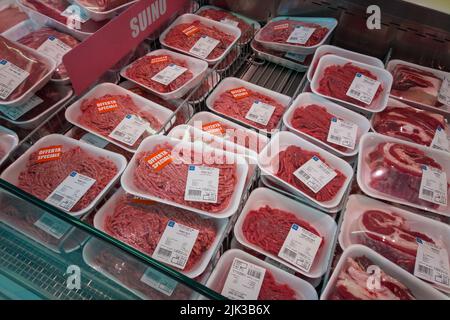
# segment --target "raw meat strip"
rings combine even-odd
[[[17,7],[18,6],[13,5],[9,5],[0,11],[0,33],[2,33],[11,28],[19,23],[28,19],[28,16]]]
[[[318,24],[314,23],[305,22],[285,19],[272,22],[271,22],[264,27],[260,32],[260,40],[262,41],[282,43],[286,43],[289,37],[296,27],[300,27],[315,28],[315,30],[305,44],[293,43],[288,44],[306,47],[314,46],[320,43],[328,33],[329,29]]]
[[[78,119],[80,124],[105,137],[106,137],[116,128],[126,115],[130,114],[138,116],[147,121],[153,130],[158,131],[162,125],[160,121],[154,116],[153,116],[151,111],[144,110],[144,108],[137,106],[129,95],[115,95],[108,94],[97,98],[83,100],[80,108],[82,112]],[[97,103],[105,100],[116,100],[118,107],[109,112],[98,112]],[[144,138],[151,134],[148,132],[142,135],[136,142],[133,147],[137,147]]]
[[[277,256],[282,247],[285,240],[293,224],[297,224],[301,227],[322,238],[322,241],[319,247],[322,247],[324,243],[324,239],[317,230],[306,221],[300,219],[293,214],[289,212],[270,207],[268,204],[256,210],[251,210],[247,215],[242,226],[242,231],[247,241],[276,256]]]
[[[321,106],[312,104],[314,105],[309,105],[300,107],[296,109],[293,114],[291,121],[292,126],[296,129],[325,143],[340,151],[345,151],[349,149],[347,148],[327,141],[332,119],[337,117],[327,112],[327,109]]]
[[[393,76],[393,82],[391,94],[397,97],[432,106],[441,106],[437,99],[440,88],[442,84],[442,80],[434,74],[430,72],[413,67],[400,64],[397,64],[391,72]]]
[[[201,156],[202,165],[220,169],[219,179],[217,203],[212,203],[189,201],[184,200],[188,170],[189,164],[194,164],[199,157],[193,150],[177,149],[168,144],[164,144],[156,146],[151,150],[137,154],[136,159],[136,168],[133,175],[134,182],[138,189],[159,198],[168,200],[211,213],[216,213],[225,210],[229,205],[237,182],[236,169],[236,164],[226,164],[224,156],[219,156],[213,151],[204,152]],[[153,170],[145,159],[159,150],[165,150],[170,153],[173,161],[158,171]],[[206,163],[214,163],[212,166]]]
[[[216,237],[217,231],[212,219],[204,219],[195,214],[185,210],[157,203],[153,204],[144,204],[137,201],[133,201],[134,197],[125,195],[115,204],[114,213],[106,218],[105,225],[106,232],[112,236],[126,243],[151,256],[156,248],[159,241],[166,228],[168,221],[171,220],[183,225],[199,230],[199,233],[186,265],[183,271],[189,271],[198,263],[204,253],[210,248]]]
[[[441,115],[427,111],[420,110],[412,107],[402,107],[388,106],[384,111],[375,114],[373,124],[374,130],[378,133],[397,138],[408,141],[427,146],[430,146],[436,133],[437,128],[441,127],[444,131],[448,132],[448,127],[444,117]]]
[[[369,266],[374,264],[367,257],[363,256],[362,257],[352,258],[348,258],[338,277],[334,292],[329,298],[329,300],[414,300],[416,299],[410,290],[404,284],[387,274],[382,269],[380,276],[380,288],[372,290],[368,288],[367,283],[370,274],[366,271]]]
[[[88,9],[95,11],[101,12],[108,11],[130,2],[135,1],[136,0],[77,0],[80,4]]]
[[[143,85],[162,93],[172,92],[181,87],[186,83],[193,78],[193,74],[189,69],[188,64],[182,60],[173,58],[168,55],[148,55],[150,56],[145,56],[139,59],[130,66],[126,71],[126,76]],[[151,79],[162,70],[171,64],[174,64],[188,69],[173,81],[167,85],[162,84]],[[164,61],[157,62],[161,60]]]
[[[63,147],[61,158],[52,161],[42,162],[37,162],[38,151],[32,153],[27,164],[25,169],[19,174],[17,186],[27,192],[43,200],[45,200],[68,175],[73,171],[87,176],[96,180],[96,181],[70,211],[80,211],[89,205],[114,177],[119,170],[113,162],[105,158],[91,155],[79,147],[75,147],[71,148]]]
[[[373,151],[369,153],[366,159],[370,172],[370,178],[369,186],[385,194],[402,199],[414,204],[425,206],[437,209],[438,205],[419,198],[419,194],[422,177],[422,166],[426,165],[437,169],[442,170],[442,166],[422,151],[417,148],[397,143],[385,142],[387,143],[380,143]]]
[[[414,273],[415,259],[417,252],[418,246],[415,238],[419,238],[429,243],[435,244],[432,238],[420,232],[412,230],[405,219],[395,213],[391,213],[378,210],[368,210],[363,213],[356,222],[356,229],[352,234],[358,242],[367,246],[376,251],[393,262],[411,273]]]
[[[221,56],[236,38],[232,35],[228,34],[221,31],[215,27],[208,27],[199,21],[194,21],[191,23],[184,23],[174,26],[167,34],[164,41],[165,41],[167,45],[172,46],[183,51],[188,52],[202,36],[207,36],[216,40],[221,41],[211,52],[206,58],[209,59],[215,59]],[[183,31],[190,27],[198,28],[198,31],[190,35],[186,35]]]
[[[213,103],[214,110],[218,112],[255,127],[266,130],[276,129],[285,110],[284,106],[272,98],[255,91],[248,89],[246,89],[248,93],[247,97],[236,99],[229,90],[220,94]],[[263,103],[268,104],[276,108],[266,126],[257,122],[251,121],[245,117],[255,101],[259,101]]]
[[[29,76],[19,85],[16,88],[6,99],[0,99],[0,103],[3,101],[11,101],[20,97],[38,82],[50,71],[50,67],[37,56],[34,52],[29,49],[23,49],[17,46],[18,45],[2,36],[0,36],[0,59],[5,60],[26,71],[29,72]]]
[[[356,66],[349,62],[344,65],[332,65],[326,68],[323,75],[321,75],[318,90],[321,94],[343,100],[356,105],[368,108],[374,108],[374,105],[377,99],[383,91],[383,87],[381,83],[370,105],[368,105],[361,101],[351,97],[346,94],[352,83],[357,73],[359,73],[371,79],[378,80],[377,76],[373,74],[369,71]]]
[[[50,36],[53,36],[67,45],[72,48],[76,47],[80,42],[72,36],[68,35],[47,27],[45,27],[32,32],[17,41],[29,47],[34,49],[38,49]],[[60,79],[67,78],[68,74],[64,64],[60,63],[57,67],[51,79]]]
[[[258,300],[298,300],[302,297],[297,297],[296,292],[287,284],[281,284],[277,282],[272,273],[268,270],[266,270],[263,282],[259,293]]]
[[[336,169],[334,170],[337,174],[329,183],[316,193],[311,190],[293,174],[295,171],[314,156],[317,156],[322,162],[326,163],[322,156],[316,153],[308,151],[296,146],[290,146],[285,150],[280,152],[274,159],[273,167],[278,169],[275,175],[314,199],[323,202],[332,200],[343,186],[346,179],[346,177],[343,173]]]

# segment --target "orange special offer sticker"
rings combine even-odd
[[[171,156],[170,152],[164,149],[161,149],[150,155],[144,159],[155,171],[159,171],[169,164],[172,163],[173,160]]]
[[[51,146],[39,149],[38,152],[36,160],[37,163],[41,163],[60,159],[62,155],[62,145],[58,145],[54,146]]]
[[[218,135],[223,135],[225,134],[225,130],[219,121],[215,121],[213,122],[207,123],[202,126],[202,130],[207,132],[211,134]]]
[[[238,87],[240,88],[237,88],[229,90],[229,91],[234,98],[238,100],[241,99],[245,98],[249,96],[251,96],[250,95],[247,89],[243,87]]]
[[[288,23],[284,23],[282,24],[276,25],[272,28],[275,30],[283,30],[289,28],[289,24]]]
[[[98,100],[96,104],[98,112],[101,113],[105,113],[113,111],[117,109],[118,108],[118,104],[116,100],[115,99],[107,98],[106,99],[102,99]]]
[[[150,61],[151,64],[155,64],[165,62],[169,61],[168,60],[168,55],[162,55],[164,56],[155,57],[157,58],[152,58]]]
[[[182,31],[185,35],[190,37],[191,36],[195,34],[199,31],[199,28],[194,25],[192,25],[183,30]]]

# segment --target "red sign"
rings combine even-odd
[[[161,149],[143,159],[156,171],[159,171],[169,164],[173,162],[170,152],[164,149]]]
[[[140,0],[84,41],[79,45],[64,55],[63,62],[68,71],[73,86],[76,93],[80,94],[90,87],[94,83],[108,70],[134,49],[146,38],[165,24],[179,12],[188,7],[188,0]]]
[[[236,88],[229,91],[234,98],[238,100],[241,99],[248,97],[250,95],[246,88],[242,87],[238,88]]]
[[[46,162],[60,159],[62,155],[62,145],[58,145],[56,146],[51,146],[39,149],[38,152],[36,160],[37,164],[38,163]]]

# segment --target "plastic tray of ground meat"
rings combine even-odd
[[[242,124],[253,128],[265,133],[269,133],[273,130],[278,128],[282,119],[282,115],[286,110],[291,99],[290,97],[251,83],[234,77],[228,77],[221,81],[209,96],[206,101],[206,105],[210,110],[228,118],[237,121]],[[256,103],[262,103],[266,106],[269,105],[272,107],[272,111],[268,110],[263,110],[257,118],[258,122],[254,121],[248,119],[251,109],[257,110]],[[248,92],[248,97],[239,97],[235,98],[231,92],[235,89],[240,89],[243,88]]]
[[[356,244],[348,247],[342,254],[326,286],[322,292],[320,299],[323,300],[327,300],[332,299],[340,274],[348,263],[349,258],[357,258],[364,257],[369,259],[372,263],[375,266],[392,278],[396,280],[406,287],[417,300],[449,300],[446,296],[424,282],[415,277],[387,259],[365,246]],[[352,281],[347,285],[351,286],[352,284],[356,287],[352,290],[361,290],[357,287],[361,286],[370,295],[370,290],[366,285],[367,281],[371,281],[369,277],[374,272],[367,270],[363,278],[356,278],[359,275],[355,273],[355,278],[351,279]],[[352,283],[358,281],[359,283]],[[384,290],[380,293],[383,294]]]
[[[413,274],[414,271],[418,245],[415,238],[419,238],[438,247],[450,250],[450,227],[444,223],[434,220],[370,198],[362,195],[351,195],[347,203],[339,236],[339,242],[342,249],[344,250],[349,246],[353,244],[359,244],[367,246],[404,269]],[[434,287],[443,291],[450,292],[450,287],[432,283]]]
[[[215,49],[204,58],[201,58],[210,64],[208,65],[213,65],[222,60],[230,51],[236,43],[241,36],[241,32],[239,28],[222,23],[206,18],[193,14],[185,14],[180,16],[161,34],[160,39],[162,46],[194,56],[196,56],[190,52],[190,48],[182,48],[172,44],[168,43],[166,38],[171,36],[172,29],[176,28],[179,24],[186,24],[187,29],[192,22],[199,21],[203,25],[209,28],[213,28],[233,38],[228,44],[225,44],[225,48],[221,49],[222,52],[217,57],[213,58],[208,58]],[[184,45],[189,43],[183,42]],[[219,41],[221,39],[214,39]],[[215,38],[212,34],[211,37]],[[180,31],[183,33],[183,30]]]
[[[357,182],[362,191],[372,197],[429,211],[450,217],[450,158],[447,152],[433,149],[398,139],[374,133],[368,133],[362,136],[358,161]]]
[[[131,1],[124,0],[108,1],[96,1],[78,0],[74,0],[73,2],[84,8],[87,14],[92,21],[97,21],[110,20],[123,11],[128,7],[138,1],[137,0]],[[103,7],[95,4],[103,4],[114,3],[115,1],[116,5],[106,5]]]
[[[81,208],[77,211],[65,211],[69,214],[78,217],[90,211],[112,187],[119,178],[127,164],[125,157],[116,153],[104,150],[83,142],[58,134],[51,134],[40,139],[2,173],[1,178],[23,190],[20,177],[22,173],[26,174],[32,155],[41,149],[46,148],[61,146],[62,150],[59,160],[55,158],[54,162],[64,159],[64,153],[79,147],[82,152],[92,157],[93,159],[107,161],[117,169],[116,173],[111,172],[111,179],[105,183],[103,188],[98,193],[86,206]],[[67,166],[56,165],[53,167],[46,165],[50,164],[54,161],[48,161],[34,164],[41,165],[46,167],[44,172],[37,171],[38,167],[34,170],[33,175],[36,184],[28,187],[32,188],[31,195],[34,191],[38,192],[40,188],[46,188],[45,193],[41,190],[38,196],[41,200],[45,200],[54,190],[70,173],[70,168],[67,174],[57,171],[67,169]],[[95,166],[86,161],[85,170],[90,172]],[[102,176],[97,176],[89,178],[99,179],[108,177]],[[46,176],[53,180],[46,182]],[[50,172],[49,166],[55,171]],[[59,183],[54,179],[60,179]],[[89,188],[88,190],[85,196],[89,194]],[[37,184],[39,180],[42,185]],[[105,165],[103,170],[107,170]],[[106,172],[101,172],[103,176]],[[77,208],[75,204],[72,208]],[[42,175],[40,179],[37,178]],[[49,185],[55,184],[50,187]]]
[[[333,208],[338,206],[342,199],[353,176],[353,169],[347,162],[292,133],[284,131],[278,133],[273,136],[268,145],[262,150],[258,156],[258,165],[261,170],[261,174],[276,184],[286,188],[295,195],[306,198],[324,208]],[[316,192],[313,191],[298,178],[294,174],[295,171],[310,160],[320,160],[325,161],[328,168],[333,170],[337,175]],[[287,164],[283,161],[280,167],[280,153],[285,152],[288,147],[291,151],[294,148],[300,148],[299,152],[306,153],[309,159],[305,161],[296,168],[292,168],[294,172],[282,172],[287,174],[286,179],[294,176],[293,183],[298,181],[298,185],[304,188],[305,191],[301,190],[293,184],[289,183],[276,175],[279,169],[289,169],[286,165],[296,165],[289,160],[297,160],[297,158],[291,156],[291,159],[287,159]],[[317,183],[312,179],[308,179],[309,183]],[[299,174],[304,173],[310,178],[306,172],[301,171]],[[317,181],[326,181],[319,177]],[[323,173],[317,173],[321,177]]]
[[[301,93],[293,102],[283,117],[283,122],[288,130],[297,134],[325,149],[339,156],[349,157],[357,154],[359,149],[359,142],[362,135],[370,130],[370,124],[366,117],[347,109],[313,93]],[[331,122],[336,118],[350,122],[358,126],[356,137],[355,144],[353,149],[347,147],[329,142],[327,138],[329,134]]]
[[[255,36],[255,40],[267,48],[275,50],[295,53],[307,55],[313,54],[315,50],[330,39],[331,34],[337,25],[337,20],[333,18],[298,17],[287,17],[282,16],[271,19]],[[319,28],[326,28],[327,30],[323,29],[319,39],[309,46],[305,46],[305,41],[302,41],[306,39],[306,42],[314,35],[315,31],[311,34],[309,29],[318,29]],[[297,26],[307,28],[303,33],[298,35],[300,39],[294,36],[291,38],[293,31]],[[275,39],[271,40],[271,38],[275,38],[274,32],[280,32],[282,38],[277,41]],[[294,37],[298,39],[299,44],[292,44],[288,42],[289,38],[293,39]],[[285,33],[284,29],[290,29],[289,23],[295,25],[294,29]]]
[[[323,56],[320,60],[311,82],[311,89],[314,93],[338,102],[353,109],[360,110],[371,113],[383,111],[387,105],[392,84],[392,75],[384,69],[376,67],[355,61],[331,54]],[[377,91],[371,99],[369,90],[360,85],[358,86],[364,88],[364,93],[359,95],[366,101],[371,101],[370,104],[356,99],[347,95],[352,83],[357,75],[361,73],[367,77],[380,82]]]
[[[213,218],[227,218],[236,213],[245,185],[248,172],[248,165],[244,157],[239,155],[212,148],[205,145],[199,145],[160,135],[156,135],[144,139],[126,169],[121,179],[121,184],[126,192],[146,199],[153,200],[185,209]],[[187,178],[187,169],[197,165],[219,168],[219,186],[217,190],[216,202],[211,202],[197,201],[188,201],[184,200]],[[152,168],[148,161],[161,158]],[[181,154],[186,154],[189,159],[180,159]],[[224,198],[217,202],[219,197],[225,194]],[[172,192],[168,193],[166,188],[170,188]],[[165,152],[169,155],[161,157]],[[151,159],[145,160],[145,155]],[[216,162],[211,165],[207,162]],[[209,155],[214,156],[212,160]],[[220,169],[223,174],[222,179]],[[199,153],[203,156],[198,157]],[[190,160],[194,157],[194,161]]]
[[[310,283],[272,265],[245,252],[237,249],[230,249],[223,254],[207,282],[206,286],[215,291],[221,293],[235,257],[258,266],[264,268],[266,272],[263,283],[260,290],[258,299],[265,300],[317,300],[318,298],[316,290]]]
[[[119,86],[111,83],[103,83],[96,86],[68,108],[65,113],[66,119],[73,124],[112,143],[117,145],[130,152],[135,152],[142,139],[160,130],[163,124],[172,116],[173,112],[170,110],[141,96]],[[120,110],[120,105],[116,110],[102,113],[99,111],[94,111],[91,113],[82,109],[85,101],[96,101],[95,103],[101,100],[105,95],[120,96],[126,96],[130,97],[131,101],[140,113],[145,113],[145,120],[148,122],[149,117],[155,121],[159,122],[156,129],[150,124],[152,131],[148,127],[133,145],[123,143],[110,137],[109,135],[127,114]],[[171,122],[167,124],[166,130],[168,131],[177,118],[174,116]],[[93,121],[91,128],[85,121]],[[110,117],[117,112],[117,117]],[[94,104],[90,103],[89,106]],[[82,116],[86,113],[85,117]]]
[[[121,76],[139,85],[166,100],[178,99],[187,94],[190,90],[198,85],[201,81],[208,68],[208,65],[205,61],[165,49],[160,49],[151,52],[122,69]],[[169,65],[167,61],[158,62],[158,57],[163,59],[166,56],[171,59],[173,59],[182,62],[187,70],[171,81],[168,85],[164,85],[152,79],[157,74],[163,70]],[[148,67],[148,69],[144,69],[143,63],[149,65],[156,64],[154,68]],[[180,78],[180,84],[176,83],[178,78],[183,76],[186,73],[186,79],[182,80]],[[142,71],[135,71],[137,75],[132,75],[131,73],[136,68],[143,69]],[[164,65],[158,68],[158,64],[163,64]],[[152,62],[154,58],[157,62]],[[173,87],[169,86],[173,83]]]
[[[190,278],[194,278],[202,274],[208,265],[215,251],[220,244],[228,222],[228,219],[208,219],[213,222],[216,230],[215,238],[208,249],[202,253],[195,264],[190,269],[185,271],[178,269],[177,270]],[[98,229],[106,233],[109,233],[106,227],[106,220],[114,214],[118,202],[126,196],[126,192],[121,188],[106,202],[96,214],[94,218],[94,226]],[[148,210],[151,211],[152,206],[161,206],[169,212],[173,210],[181,214],[191,215],[195,215],[195,213],[182,210],[178,208],[156,203],[154,204],[150,201],[148,205]],[[141,206],[145,206],[145,202],[138,198],[137,204]],[[142,236],[144,237],[153,238],[150,233]],[[200,216],[198,219],[202,220],[207,219]],[[147,240],[150,244],[155,240]],[[195,228],[195,224],[189,227]],[[147,251],[143,253],[150,255]],[[135,248],[142,251],[139,247]],[[141,240],[145,242],[146,238]],[[192,222],[196,219],[193,217]],[[130,233],[134,230],[130,229]],[[157,238],[156,245],[159,240]],[[153,231],[150,228],[149,232]],[[142,221],[143,224],[146,221]],[[156,228],[158,227],[152,226],[150,226]]]
[[[258,153],[263,149],[270,139],[265,135],[258,133],[254,130],[248,129],[234,122],[210,112],[200,112],[195,114],[194,114],[187,124],[215,134],[219,134],[227,140],[234,142]]]
[[[0,126],[0,164],[4,162],[12,150],[18,145],[19,139],[16,133],[13,131],[9,129],[2,126]]]
[[[374,66],[380,68],[384,69],[384,63],[380,59],[370,56],[362,54],[331,45],[321,45],[315,52],[313,58],[311,62],[311,66],[308,71],[307,75],[308,81],[312,81],[314,74],[320,59],[325,55],[331,54],[346,58],[355,61]]]
[[[310,278],[317,278],[321,276],[326,272],[328,264],[333,247],[333,241],[337,226],[335,222],[330,216],[299,202],[293,200],[267,188],[259,188],[252,191],[234,227],[234,234],[237,240],[242,244]],[[291,227],[292,223],[296,223],[301,226],[303,223],[305,228],[310,231],[315,230],[322,239],[321,244],[313,261],[309,271],[302,270],[297,266],[281,258],[273,252],[280,251],[284,241],[288,234]],[[263,236],[254,236],[261,241],[259,245],[246,237],[249,231],[259,227],[265,230],[259,230]],[[271,208],[265,211],[269,213],[266,217],[261,216],[255,217],[253,221],[256,225],[246,220],[251,212],[256,213],[267,206]],[[267,246],[272,246],[273,253],[268,249],[261,246],[265,244]],[[296,222],[289,223],[284,223],[283,218]],[[283,226],[285,233],[281,235],[278,233]],[[287,213],[296,216],[294,217],[287,217]],[[281,210],[282,212],[273,210]],[[277,240],[277,233],[279,236]]]

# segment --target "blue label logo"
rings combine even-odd
[[[53,36],[49,36],[48,39],[52,41],[54,41],[56,38]]]
[[[292,229],[297,230],[298,230],[299,226],[297,224],[293,224],[292,227]]]
[[[127,120],[128,119],[131,119],[131,115],[127,114],[129,115],[126,115]]]
[[[422,239],[421,239],[417,237],[416,238],[416,242],[420,244],[424,244],[423,243]]]
[[[195,171],[195,166],[194,165],[190,165],[189,167],[189,171]]]
[[[423,171],[427,170],[427,166],[423,165],[421,167]]]
[[[206,36],[203,35],[202,38],[206,39]]]
[[[356,76],[357,77],[359,78],[363,75],[361,73],[357,73]]]
[[[169,228],[170,227],[174,227],[175,223],[175,221],[171,221],[171,219],[168,223]]]
[[[171,67],[172,67],[176,65],[172,63],[168,65],[170,66]]]
[[[439,130],[439,132],[443,129],[439,126],[437,129],[438,132]]]
[[[7,64],[7,60],[3,59],[1,61],[0,59],[0,64],[5,65]]]
[[[70,174],[71,177],[75,177],[77,174],[78,173],[74,171],[73,170]]]
[[[313,156],[313,160],[316,161],[320,160],[319,159],[317,156]]]
[[[332,120],[332,122],[337,122],[337,118],[333,117]]]

